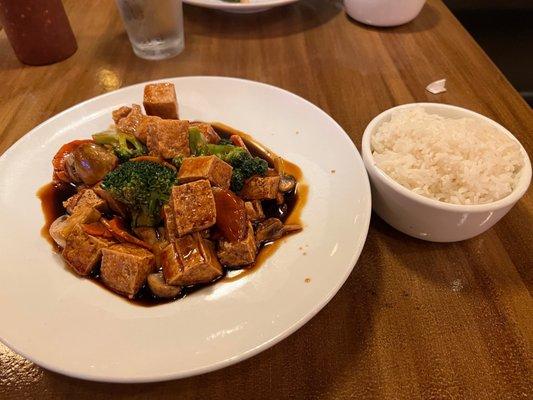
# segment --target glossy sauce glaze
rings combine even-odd
[[[241,137],[251,153],[268,161],[270,165],[278,172],[291,175],[296,179],[297,183],[295,190],[285,194],[285,202],[279,207],[274,200],[262,202],[263,210],[266,218],[274,217],[279,219],[283,222],[289,224],[298,224],[302,226],[301,215],[302,210],[307,201],[308,195],[308,187],[303,178],[303,174],[300,168],[296,165],[282,158],[260,143],[257,142],[252,136],[221,123],[215,122],[211,124],[217,133],[222,137],[228,137],[235,134]],[[232,282],[242,278],[256,271],[277,249],[285,240],[287,236],[280,239],[263,244],[259,251],[255,262],[245,268],[240,269],[226,270],[226,274],[222,281],[225,282]]]
[[[300,217],[301,211],[307,200],[308,187],[303,182],[303,176],[299,167],[292,163],[278,156],[246,134],[219,123],[212,123],[213,127],[221,137],[228,137],[234,134],[240,135],[252,154],[267,160],[276,171],[294,176],[297,181],[296,189],[285,194],[285,202],[279,207],[275,201],[262,201],[265,218],[278,218],[285,223],[296,224],[301,224]],[[143,306],[151,306],[170,302],[188,295],[196,291],[219,281],[225,282],[237,280],[257,270],[268,257],[278,248],[285,238],[264,244],[259,250],[256,260],[253,264],[240,269],[234,269],[224,268],[224,275],[209,283],[184,287],[179,295],[174,298],[165,299],[154,296],[147,285],[143,286],[134,299],[129,300],[122,296],[118,296],[131,303]],[[50,236],[49,229],[52,223],[58,218],[66,213],[63,202],[76,193],[76,186],[68,184],[50,182],[38,190],[37,195],[41,201],[41,205],[45,219],[45,223],[41,230],[41,234],[52,246],[56,252],[60,253],[61,249]],[[101,282],[99,267],[89,277],[100,286],[110,291],[112,291]]]
[[[61,249],[51,237],[49,231],[51,224],[58,218],[66,213],[65,207],[63,206],[63,202],[76,193],[76,186],[63,183],[51,182],[38,189],[37,196],[41,202],[41,207],[44,215],[45,223],[41,229],[41,234],[52,246],[56,252],[61,252]]]

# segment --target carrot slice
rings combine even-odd
[[[230,136],[230,140],[233,144],[233,145],[244,148],[244,149],[248,150],[243,140],[240,136],[234,134]]]
[[[82,224],[81,226],[84,232],[90,235],[95,236],[109,238],[113,237],[112,233],[106,227],[103,223],[99,222],[94,222],[92,223],[86,224]]]
[[[114,237],[120,241],[124,242],[128,242],[145,248],[152,251],[152,246],[145,242],[135,237],[126,231],[120,218],[116,217],[109,221],[103,218],[102,217],[101,221]]]
[[[222,234],[228,241],[233,242],[243,239],[246,235],[248,227],[248,220],[243,200],[229,190],[218,188],[213,188],[213,192],[216,209],[216,225]]]
[[[70,178],[68,174],[65,169],[65,163],[66,157],[70,154],[79,146],[84,143],[94,142],[90,139],[85,140],[75,140],[65,144],[61,147],[53,158],[52,163],[54,171],[53,175],[53,179],[65,182],[70,184]]]

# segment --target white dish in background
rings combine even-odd
[[[208,372],[250,357],[282,340],[312,318],[336,293],[350,274],[365,242],[371,211],[370,187],[363,163],[354,145],[339,125],[323,111],[300,97],[275,87],[246,80],[215,77],[183,77],[165,80],[175,83],[182,118],[207,121],[219,121],[246,132],[280,155],[300,166],[309,189],[308,201],[302,211],[303,231],[287,238],[272,256],[256,271],[236,281],[217,283],[178,301],[147,308],[134,305],[87,279],[79,278],[65,268],[60,256],[53,253],[50,244],[39,234],[44,220],[36,191],[51,179],[51,159],[59,147],[70,140],[88,137],[111,124],[111,111],[121,105],[141,102],[144,84],[127,87],[81,103],[55,116],[32,130],[8,150],[0,159],[0,246],[2,250],[0,272],[0,338],[7,346],[45,368],[64,374],[90,380],[121,382],[141,382],[167,380]]]
[[[184,3],[192,5],[235,13],[253,13],[265,11],[272,8],[296,2],[297,0],[250,0],[249,2],[243,3],[226,2],[221,0],[183,0]]]
[[[365,130],[362,140],[362,155],[372,186],[373,209],[384,220],[397,229],[411,236],[428,241],[441,242],[452,242],[468,239],[478,235],[489,229],[503,217],[525,193],[531,180],[532,173],[530,160],[524,148],[520,145],[521,151],[524,157],[524,165],[517,185],[509,195],[497,201],[489,203],[476,205],[461,205],[446,203],[425,197],[415,193],[398,183],[377,167],[372,154],[371,137],[382,123],[390,120],[392,113],[401,109],[417,107],[421,107],[431,114],[436,114],[449,118],[459,118],[468,117],[478,119],[495,127],[498,131],[519,143],[517,139],[506,129],[494,121],[478,113],[459,107],[445,104],[433,103],[412,103],[391,108],[376,116],[369,124]]]

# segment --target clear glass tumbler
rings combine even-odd
[[[184,38],[182,4],[182,0],[115,0],[123,21],[130,41],[134,51],[137,56],[145,59],[158,60],[174,57],[184,49]]]

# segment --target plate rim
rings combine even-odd
[[[119,91],[143,86],[147,84],[173,80],[199,79],[236,81],[266,87],[271,90],[277,91],[308,104],[312,109],[328,119],[339,129],[344,133],[343,139],[354,153],[355,162],[360,164],[363,177],[363,190],[367,195],[368,199],[364,217],[359,223],[361,227],[362,239],[354,249],[348,268],[337,285],[329,290],[327,295],[320,300],[317,305],[302,317],[289,325],[283,331],[252,348],[228,358],[214,362],[206,366],[202,366],[180,372],[157,374],[132,377],[104,377],[99,374],[83,373],[65,370],[46,361],[42,361],[19,349],[0,335],[0,342],[19,355],[39,366],[47,370],[71,377],[95,382],[118,383],[143,383],[160,382],[190,377],[209,373],[235,364],[250,358],[272,347],[300,329],[323,309],[339,291],[354,270],[367,239],[372,210],[372,197],[368,175],[361,156],[355,144],[339,123],[325,111],[305,98],[280,87],[258,81],[234,77],[202,75],[185,76],[169,77],[137,83],[122,87],[116,90],[98,95],[77,103],[40,123],[26,133],[14,143],[0,156],[0,160],[4,159],[28,140],[33,132],[90,102],[115,95]]]
[[[294,3],[301,0],[270,0],[254,3],[236,3],[224,2],[220,0],[220,4],[218,3],[207,3],[201,0],[183,0],[183,3],[193,6],[201,7],[219,10],[238,11],[243,11],[264,10],[289,4]]]

